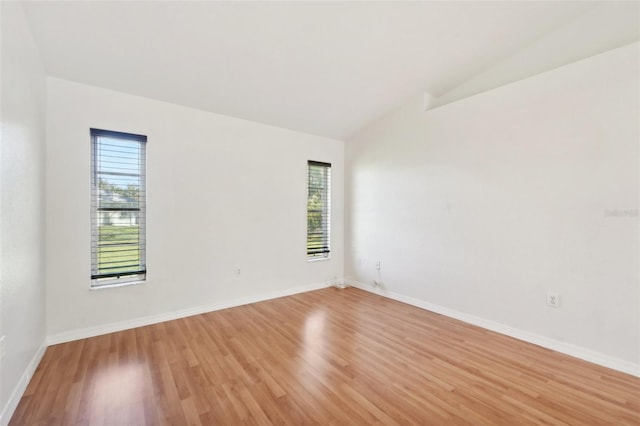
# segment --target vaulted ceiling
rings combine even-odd
[[[588,55],[638,39],[637,20],[623,18],[639,11],[636,3],[556,1],[506,2],[364,2],[254,2],[176,1],[136,2],[45,1],[23,4],[48,75],[304,132],[343,139],[417,93],[425,91],[434,97],[441,97],[553,33],[591,13],[597,21],[600,11],[612,9],[618,15],[597,27],[582,29],[592,37],[573,36],[566,50]],[[577,59],[568,54],[558,60],[558,52],[549,66]],[[544,70],[546,57],[538,52],[537,71]]]

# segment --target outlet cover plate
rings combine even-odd
[[[558,308],[560,307],[560,296],[556,293],[552,292],[548,292],[546,298],[546,304],[551,307]]]

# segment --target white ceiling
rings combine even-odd
[[[435,97],[443,95],[546,35],[601,6],[593,2],[560,1],[502,2],[195,2],[178,1],[133,2],[46,1],[25,3],[25,9],[48,75],[309,133],[343,139],[418,92],[427,91]]]

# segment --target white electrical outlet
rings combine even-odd
[[[376,270],[380,270],[381,268],[381,261],[377,260],[379,261],[376,261],[375,268],[376,266]]]
[[[560,307],[560,296],[556,293],[552,292],[548,292],[546,298],[546,304],[551,307],[558,308]]]

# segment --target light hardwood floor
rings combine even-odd
[[[640,379],[595,365],[360,290],[329,288],[49,347],[11,421],[11,425],[172,425],[303,424],[345,425],[368,424],[471,425],[564,424],[640,425]]]

